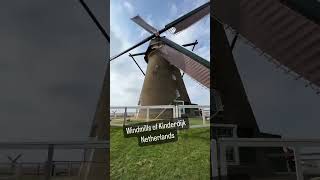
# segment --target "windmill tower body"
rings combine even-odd
[[[179,69],[172,65],[162,56],[158,53],[157,49],[162,47],[161,41],[157,37],[151,41],[148,49],[145,56],[145,59],[148,64],[146,73],[142,89],[140,96],[139,104],[142,106],[167,105],[174,105],[178,101],[182,101],[186,104],[191,104],[186,88],[184,83]],[[172,110],[167,109],[164,113],[162,109],[150,109],[149,114],[149,118],[155,118],[159,116],[158,118],[167,118],[172,117]],[[139,117],[146,117],[146,110],[140,110]]]

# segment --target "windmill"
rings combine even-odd
[[[241,39],[269,61],[278,65],[276,68],[283,68],[286,74],[292,73],[296,80],[304,78],[310,82],[305,87],[313,85],[313,87],[320,85],[320,70],[319,66],[320,50],[320,31],[318,19],[318,14],[320,6],[314,1],[294,1],[288,0],[284,1],[272,0],[265,1],[261,0],[242,0],[236,1],[216,0],[213,5],[211,17],[212,33],[213,38],[211,48],[215,50],[213,65],[214,79],[212,80],[214,84],[212,88],[219,92],[224,108],[218,115],[212,118],[212,122],[219,123],[237,124],[237,136],[240,138],[281,138],[280,135],[267,133],[263,132],[259,127],[249,101],[237,67],[232,51],[235,46],[237,39]],[[266,148],[251,149],[253,148],[239,148],[239,161],[238,165],[228,167],[228,177],[236,177],[242,174],[246,174],[245,179],[259,178],[278,179],[272,176],[272,170],[282,171],[287,169],[286,162],[282,159],[266,159],[270,154],[283,153],[283,148],[264,147]],[[235,34],[231,44],[229,43],[226,32],[229,28],[233,34]],[[219,139],[219,134],[212,128],[212,138]],[[221,172],[221,177],[225,178]],[[215,92],[210,94],[214,96]]]
[[[159,36],[168,30],[172,30],[175,34],[184,30],[200,20],[204,17],[209,14],[210,8],[210,2],[208,2],[170,23],[160,30],[158,30],[142,19],[139,15],[130,19],[152,35],[143,40],[132,47],[113,57],[109,60],[111,61],[139,46],[149,41],[150,41],[149,45],[145,53],[129,54],[129,55],[135,62],[145,76],[139,101],[139,105],[143,106],[160,105],[170,105],[179,102],[183,102],[183,104],[191,104],[180,70],[187,74],[192,78],[204,86],[210,89],[210,63],[206,60],[188,50],[184,47],[197,44],[197,42],[188,44],[181,46],[163,36]],[[168,117],[172,116],[172,112],[167,109],[165,113],[161,110],[151,110],[149,117],[153,118]],[[140,55],[144,55],[144,59],[148,63],[146,73],[143,72],[133,57]],[[144,111],[140,111],[138,116],[144,117],[146,113]]]

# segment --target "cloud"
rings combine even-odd
[[[170,15],[172,16],[176,16],[178,12],[178,8],[177,8],[176,4],[172,3],[169,4],[170,10]]]
[[[135,11],[135,9],[132,4],[127,1],[124,1],[123,5],[127,11],[128,11],[130,15],[133,15]]]
[[[110,104],[113,106],[133,105],[137,105],[141,90],[143,81],[143,77],[140,71],[136,66],[132,59],[126,54],[122,56],[111,62],[110,69]],[[134,42],[130,37],[130,33],[126,29],[122,28],[115,24],[115,26],[111,25],[111,54],[114,55],[131,46]],[[137,58],[137,60],[140,65],[144,69],[146,69],[144,60],[140,57]],[[144,52],[143,47],[140,46],[131,53],[136,52]]]

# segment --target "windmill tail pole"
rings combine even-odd
[[[196,41],[192,43],[184,44],[182,45],[183,47],[194,46],[199,43],[198,42],[196,39]]]
[[[126,50],[119,54],[115,56],[111,57],[109,61],[111,61],[130,51],[135,48],[147,42],[156,36],[154,34],[150,36],[143,40],[137,44]]]
[[[129,55],[133,60],[140,70],[145,77],[145,74],[139,65],[134,58],[132,54],[131,56],[130,52]]]

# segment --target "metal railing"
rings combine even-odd
[[[168,110],[172,111],[172,116],[169,117],[172,118],[179,118],[185,115],[183,112],[186,112],[186,109],[197,109],[197,110],[202,113],[198,117],[202,119],[202,124],[189,126],[191,127],[189,128],[194,128],[209,127],[210,123],[205,121],[209,121],[210,117],[210,106],[208,105],[159,105],[155,106],[111,106],[110,109],[110,116],[111,126],[123,126],[123,123],[118,124],[114,124],[112,123],[114,119],[121,119],[121,122],[126,122],[127,119],[131,117],[135,119],[138,119],[139,114],[140,110],[146,110],[146,116],[144,120],[147,122],[151,120],[150,115],[150,111],[153,110],[158,109],[159,113],[155,116],[154,120],[158,120],[161,114]],[[132,110],[136,110],[132,112],[128,111]]]
[[[227,177],[228,173],[228,163],[226,159],[226,149],[228,146],[237,147],[289,147],[293,149],[293,153],[295,161],[296,174],[297,180],[304,180],[304,175],[306,175],[306,171],[303,167],[303,163],[308,161],[317,160],[315,159],[310,159],[311,156],[317,155],[320,153],[302,153],[302,149],[306,148],[315,147],[320,147],[320,139],[287,139],[265,138],[220,138],[217,141],[212,139],[211,145],[211,149],[212,173],[215,178],[220,177]],[[310,158],[301,158],[308,156]],[[320,177],[320,168],[318,173]]]
[[[149,121],[150,119],[150,110],[153,109],[172,110],[172,117],[176,117],[176,113],[175,111],[176,109],[174,105],[159,105],[155,106],[112,106],[110,107],[111,113],[110,115],[112,116],[112,110],[123,110],[121,117],[123,117],[123,119],[125,122],[128,116],[129,118],[128,114],[128,110],[137,110],[134,112],[134,116],[137,117],[139,115],[139,111],[142,110],[146,110],[146,121]],[[110,118],[112,118],[111,116]]]
[[[208,127],[210,126],[210,122],[205,122],[210,120],[210,106],[206,105],[178,105],[176,106],[177,110],[176,112],[178,112],[177,117],[182,117],[181,111],[182,112],[184,112],[186,108],[187,109],[197,109],[201,112],[202,124],[203,125],[193,125],[189,127],[192,128],[197,128]]]
[[[8,171],[7,175],[0,177],[0,179],[18,179],[29,173],[29,174],[39,176],[44,176],[44,180],[49,180],[53,176],[57,174],[54,171],[55,167],[57,167],[63,164],[69,165],[69,171],[67,171],[65,175],[71,175],[72,168],[72,164],[78,163],[77,169],[81,170],[81,166],[85,165],[87,166],[98,162],[91,161],[91,158],[87,161],[79,161],[75,162],[69,161],[54,161],[54,154],[55,150],[88,150],[105,149],[109,149],[109,141],[88,140],[90,141],[65,141],[43,142],[0,142],[0,149],[3,150],[47,150],[47,156],[45,162],[21,163],[16,163],[12,164],[7,162],[7,165],[14,168],[10,168],[13,172]],[[26,170],[26,165],[29,165],[29,170],[34,170],[33,167],[36,167],[36,173],[32,172],[24,173],[23,168],[24,166]],[[110,162],[100,162],[106,165]]]

